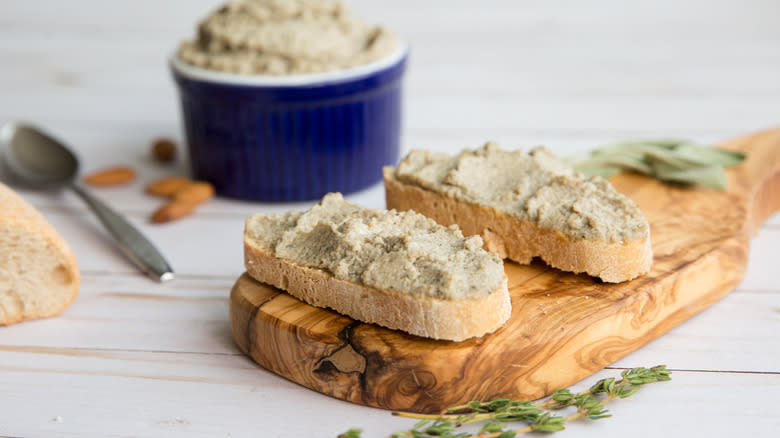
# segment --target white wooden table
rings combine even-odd
[[[160,134],[182,139],[178,105],[165,60],[180,40],[192,36],[195,22],[218,3],[202,0],[140,0],[131,2],[8,0],[0,2],[0,122],[22,119],[37,122],[78,150],[85,171],[113,164],[132,164],[141,174],[131,186],[94,191],[125,214],[158,244],[178,272],[178,280],[161,286],[140,275],[115,248],[110,238],[74,195],[19,191],[40,209],[74,248],[84,276],[79,297],[60,317],[0,328],[0,435],[27,437],[89,437],[93,436],[332,437],[354,426],[365,429],[364,437],[378,437],[410,427],[413,421],[392,417],[389,412],[355,405],[318,394],[259,368],[236,349],[230,335],[227,310],[229,289],[242,270],[242,220],[252,212],[303,208],[307,204],[275,205],[216,199],[185,220],[160,227],[146,220],[160,202],[142,194],[143,185],[158,176],[188,172],[184,160],[171,168],[154,164],[147,156],[149,141]],[[536,1],[363,1],[352,7],[359,15],[386,23],[411,43],[412,55],[407,78],[403,146],[453,151],[492,139],[512,148],[544,144],[561,154],[625,138],[683,136],[706,144],[780,125],[780,3],[775,0],[735,1],[574,2]],[[631,398],[610,405],[614,418],[571,424],[562,436],[601,437],[646,436],[779,436],[780,430],[780,283],[777,279],[780,239],[780,215],[772,217],[753,241],[746,278],[736,290],[706,311],[576,386],[580,389],[629,367],[665,364],[674,371],[672,382],[649,385]],[[364,205],[379,208],[384,202],[381,185],[349,197]]]

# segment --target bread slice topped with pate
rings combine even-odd
[[[256,213],[246,220],[244,236],[245,267],[249,275],[260,282],[272,285],[311,305],[332,309],[354,319],[428,338],[459,341],[493,332],[502,326],[510,316],[511,306],[502,260],[496,255],[485,251],[480,236],[464,237],[457,226],[445,227],[418,213],[367,209],[345,200],[340,193],[330,193],[308,211],[273,214]]]
[[[465,235],[481,235],[487,249],[521,264],[529,264],[534,257],[539,257],[552,267],[576,273],[586,273],[607,282],[623,282],[648,272],[653,260],[649,225],[639,208],[631,199],[615,190],[609,182],[599,177],[586,177],[572,169],[567,163],[544,148],[536,148],[529,152],[501,150],[495,143],[488,143],[480,149],[462,151],[457,157],[414,149],[402,160],[397,168],[387,167],[384,171],[387,207],[399,210],[415,210],[445,225],[458,224]]]

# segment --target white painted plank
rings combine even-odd
[[[130,129],[93,129],[88,127],[57,124],[57,128],[43,127],[51,134],[70,146],[78,155],[81,165],[81,175],[109,166],[128,165],[135,169],[138,175],[135,181],[124,186],[113,188],[91,188],[94,195],[111,201],[118,211],[148,216],[161,205],[161,199],[144,194],[145,186],[160,177],[178,175],[190,175],[186,146],[173,130],[151,125]],[[561,156],[601,146],[612,142],[634,138],[658,138],[648,131],[643,135],[625,135],[621,132],[583,133],[574,132],[569,134],[518,130],[489,131],[485,130],[430,130],[426,128],[406,133],[402,154],[416,147],[440,152],[455,153],[464,148],[476,148],[488,140],[500,142],[507,149],[528,149],[540,145],[544,145]],[[298,209],[307,207],[312,202],[306,202],[278,205],[256,202],[235,201],[226,198],[208,202],[197,211],[204,212],[245,216],[254,211]],[[73,209],[82,210],[84,205],[71,195],[60,196],[55,192],[40,193],[15,183],[5,169],[0,166],[0,180],[8,183],[37,208]],[[174,138],[179,144],[180,159],[172,165],[165,165],[154,162],[150,157],[151,140],[162,136]],[[664,137],[676,137],[690,139],[704,145],[713,145],[730,138],[703,132],[689,132],[679,131],[665,131]],[[383,192],[379,183],[361,192],[352,194],[353,198],[370,207],[381,207],[384,203]]]
[[[349,422],[367,422],[379,430],[392,427],[397,421],[386,412],[364,408],[328,398],[286,381],[258,368],[242,357],[156,354],[117,354],[83,351],[42,354],[0,351],[0,384],[3,388],[3,417],[0,421],[0,431],[11,436],[61,437],[140,436],[218,436],[222,437],[255,436],[322,436],[335,437]]]
[[[744,280],[739,287],[743,289],[752,290],[767,290],[780,291],[780,282],[776,276],[778,264],[777,262],[780,255],[780,212],[769,219],[768,225],[760,229],[757,236],[751,240],[751,245],[749,255],[749,260]]]
[[[767,19],[778,7],[773,2],[753,2],[753,9],[727,3],[697,11],[697,3],[683,8],[671,1],[652,8],[627,8],[611,1],[584,11],[563,9],[535,3],[526,7],[521,14],[506,13],[503,7],[472,9],[446,8],[452,19],[442,21],[433,33],[425,14],[441,8],[443,3],[388,6],[376,1],[361,5],[364,13],[402,22],[416,37],[408,83],[411,132],[430,130],[479,130],[481,137],[516,131],[585,131],[615,129],[621,134],[668,135],[668,131],[713,129],[733,135],[776,124],[780,35]],[[45,3],[15,4],[5,20],[19,25],[6,27],[4,54],[11,59],[4,71],[10,86],[5,95],[8,110],[0,109],[0,118],[26,117],[47,122],[79,122],[69,108],[80,107],[78,117],[98,123],[159,123],[173,127],[178,123],[175,93],[163,61],[180,37],[168,34],[207,9],[206,5],[165,4],[177,14],[133,6],[130,11],[90,5],[91,14],[71,8],[53,25],[49,14],[36,13]],[[27,92],[31,84],[42,87],[38,95]],[[474,28],[462,29],[465,17]],[[122,31],[106,32],[118,25]],[[138,27],[135,33],[122,27]],[[149,9],[158,13],[143,16]]]
[[[57,317],[9,326],[0,330],[0,345],[140,351],[192,352],[235,355],[239,353],[233,342],[228,317],[228,297],[234,278],[218,279],[199,278],[193,279],[179,279],[172,283],[158,284],[139,276],[110,275],[84,279],[79,295],[72,305]]]
[[[696,370],[720,371],[749,370],[759,372],[780,373],[780,332],[768,328],[780,326],[780,295],[777,290],[754,292],[737,289],[707,309],[648,344],[615,363],[616,367],[631,367],[644,366],[653,361],[667,364],[670,368]]]
[[[160,285],[139,276],[102,276],[92,275],[85,278],[80,294],[72,305],[59,317],[10,326],[0,330],[0,346],[141,351],[155,351],[233,355],[240,354],[233,342],[228,319],[228,295],[235,278],[187,278]],[[696,370],[780,372],[780,364],[775,360],[780,354],[780,332],[766,329],[780,323],[780,292],[736,290],[707,310],[619,362],[618,366],[641,366],[650,360],[661,361],[675,368]]]
[[[777,96],[760,99],[752,97],[701,98],[686,96],[607,96],[609,90],[598,96],[572,97],[552,94],[528,97],[522,95],[522,90],[507,88],[499,91],[480,90],[473,94],[444,90],[440,96],[419,93],[408,83],[403,130],[403,145],[409,148],[418,147],[432,137],[454,149],[481,143],[488,139],[495,139],[503,142],[539,144],[562,138],[582,141],[596,137],[604,139],[596,144],[634,138],[680,137],[708,143],[713,143],[779,126],[776,115],[780,111]],[[94,94],[77,89],[65,92],[55,90],[47,95],[8,94],[0,107],[0,122],[4,123],[16,120],[34,122],[62,138],[78,150],[89,147],[91,136],[77,131],[101,132],[110,141],[99,145],[105,149],[118,149],[127,145],[145,152],[149,141],[160,135],[181,138],[182,133],[177,96],[171,86],[149,87],[129,97],[121,92]],[[77,114],[72,111],[81,108]]]
[[[439,0],[422,2],[411,0],[388,2],[377,0],[350,2],[356,14],[374,22],[388,23],[403,30],[416,29],[438,36],[441,41],[443,35],[466,40],[477,35],[509,29],[516,32],[529,31],[540,37],[555,38],[562,32],[575,31],[587,26],[589,33],[580,37],[620,34],[630,31],[650,42],[687,37],[682,42],[705,41],[709,38],[750,41],[777,37],[778,31],[774,24],[772,13],[778,11],[777,3],[770,0],[753,0],[744,2],[695,0],[682,3],[669,0],[634,5],[615,0],[592,2],[585,8],[578,8],[566,2],[525,1],[521,3],[510,1],[490,1],[476,7],[471,2]],[[53,2],[29,1],[3,4],[2,23],[7,26],[21,24],[80,30],[85,33],[117,31],[112,36],[116,38],[129,37],[127,30],[140,29],[148,32],[161,31],[178,25],[189,31],[195,21],[217,6],[220,2],[172,0],[162,3],[146,0],[114,5],[92,1],[75,1],[66,6]],[[531,29],[525,27],[529,22],[541,22]],[[726,30],[720,26],[725,23],[731,24]],[[116,30],[110,26],[115,23],[121,25]],[[623,45],[626,40],[615,40]]]
[[[96,191],[97,195],[127,214],[129,219],[163,252],[177,272],[190,275],[235,276],[242,271],[242,236],[244,219],[256,211],[275,212],[308,208],[311,204],[307,202],[288,204],[267,204],[220,200],[212,201],[191,216],[169,224],[151,224],[147,217],[162,203],[158,200],[141,194],[138,185],[127,189],[107,189]],[[89,272],[136,272],[132,266],[116,248],[112,239],[91,213],[84,211],[80,201],[71,195],[45,197],[41,194],[34,197],[27,192],[22,192],[35,204],[42,208],[45,216],[73,247],[82,270]],[[770,262],[775,259],[780,235],[780,214],[775,214],[752,242],[747,271],[742,288],[763,290],[777,289],[778,285]],[[371,208],[384,207],[383,187],[379,184],[370,189],[347,197],[355,202]],[[195,258],[192,254],[209,254]],[[121,197],[115,193],[125,193]]]
[[[463,98],[489,95],[494,98],[511,99],[569,98],[577,100],[589,97],[611,97],[619,101],[641,97],[682,97],[710,101],[733,97],[767,100],[780,94],[780,87],[772,74],[780,68],[779,49],[774,41],[762,47],[737,45],[730,47],[710,44],[692,49],[690,56],[684,58],[661,47],[654,47],[628,54],[619,47],[598,47],[585,51],[578,47],[519,47],[513,42],[477,39],[439,46],[433,41],[410,42],[412,49],[407,81],[413,96],[438,96],[455,94]],[[0,53],[8,64],[0,73],[0,80],[16,86],[8,90],[9,96],[24,96],[31,86],[39,87],[42,93],[56,97],[69,97],[74,91],[87,90],[108,97],[128,94],[129,89],[153,97],[157,92],[173,88],[166,60],[175,50],[176,41],[166,45],[144,41],[131,40],[126,42],[60,36],[55,40],[43,38],[38,30],[31,29],[29,38],[14,39],[7,37],[0,41]],[[473,52],[467,62],[463,62],[463,51]],[[115,47],[120,44],[128,47],[119,53]],[[487,45],[495,47],[490,50],[479,49]],[[506,52],[503,56],[495,52]]]
[[[378,437],[411,427],[415,421],[393,417],[386,411],[362,407],[322,396],[255,368],[241,357],[126,353],[54,351],[42,352],[0,350],[0,384],[4,389],[5,406],[0,428],[8,435],[57,436],[255,436],[259,432],[268,437],[313,436],[333,437],[352,427],[363,427],[366,437]],[[606,437],[639,436],[658,436],[673,430],[675,436],[770,436],[780,424],[772,403],[750,403],[743,409],[733,408],[738,400],[772,400],[780,397],[780,376],[771,374],[709,373],[676,371],[672,381],[650,385],[628,399],[614,402],[609,406],[614,417],[596,422],[571,423],[569,434]],[[616,376],[620,370],[605,370],[573,386],[577,390],[583,390],[600,378]]]
[[[196,214],[176,222],[162,225],[148,223],[147,214],[131,214],[129,218],[165,255],[177,272],[189,275],[209,275],[234,277],[242,271],[242,235],[244,218],[255,211],[277,211],[289,209],[289,205],[268,205],[267,209],[251,205],[239,208],[245,210],[246,215],[234,212],[230,215],[206,214]],[[61,211],[47,211],[46,217],[71,245],[83,270],[89,272],[134,272],[133,268],[115,248],[113,241],[94,217],[86,212],[77,214]],[[780,235],[780,229],[775,226],[761,228],[760,236],[754,239],[748,263],[749,268],[743,283],[743,288],[763,290],[777,289],[777,282],[770,262],[775,259]],[[377,187],[353,199],[367,206],[378,207],[383,205],[382,187]],[[295,207],[304,207],[303,203]]]
[[[512,97],[505,99],[494,95],[466,98],[456,92],[440,96],[409,98],[405,119],[407,135],[413,135],[418,132],[449,132],[453,139],[476,136],[475,141],[521,133],[543,135],[574,132],[583,134],[610,133],[613,138],[644,136],[648,137],[689,136],[691,132],[707,132],[717,134],[724,139],[778,126],[776,114],[780,112],[780,104],[777,99],[727,98],[720,101],[708,99],[697,101],[688,97],[657,97],[649,96],[633,99],[592,98],[576,100],[569,98],[541,97],[534,99]],[[179,121],[178,106],[172,90],[149,94],[121,95],[90,94],[74,90],[43,95],[10,95],[4,98],[0,114],[1,121],[26,120],[53,127],[69,123],[79,124],[86,119],[94,129],[115,129],[120,133],[141,125],[145,131],[178,132]]]
[[[171,224],[163,225],[149,224],[146,215],[140,217],[132,215],[130,219],[164,255],[177,273],[198,276],[203,275],[237,277],[243,270],[243,217],[215,218],[195,215]],[[93,216],[85,213],[77,216],[51,214],[47,217],[71,245],[83,270],[89,272],[137,272],[134,268],[116,248],[112,239]]]

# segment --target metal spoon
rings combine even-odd
[[[123,252],[145,273],[152,278],[161,282],[172,280],[175,276],[172,268],[156,248],[132,225],[127,220],[90,194],[76,182],[79,164],[75,155],[62,143],[33,126],[23,124],[11,123],[0,128],[0,150],[8,169],[15,178],[29,186],[36,188],[68,187],[81,197],[97,216],[109,232],[114,236]]]

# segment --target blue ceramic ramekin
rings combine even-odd
[[[404,45],[391,55],[375,63],[335,72],[282,76],[250,76],[210,71],[187,64],[174,55],[170,60],[170,66],[179,90],[185,131],[193,177],[213,183],[219,195],[240,199],[274,202],[317,199],[329,192],[351,193],[381,180],[382,166],[395,164],[398,160],[401,123],[402,82],[408,51]]]

